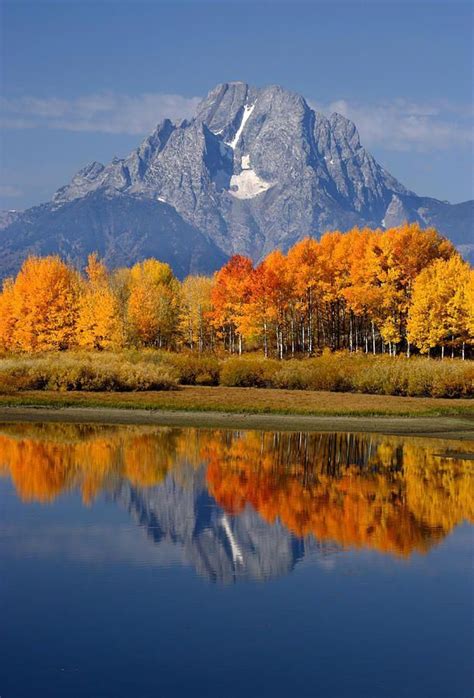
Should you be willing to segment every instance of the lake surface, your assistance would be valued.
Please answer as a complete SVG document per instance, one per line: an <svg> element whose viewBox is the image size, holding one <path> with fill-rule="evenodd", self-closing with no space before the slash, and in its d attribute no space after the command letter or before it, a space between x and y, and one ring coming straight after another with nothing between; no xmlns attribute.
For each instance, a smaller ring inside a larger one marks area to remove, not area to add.
<svg viewBox="0 0 474 698"><path fill-rule="evenodd" d="M0 698L41 697L262 697L383 698L387 697L468 698L472 695L472 523L474 515L473 460L474 444L365 434L288 433L58 424L0 424L0 653Z"/></svg>

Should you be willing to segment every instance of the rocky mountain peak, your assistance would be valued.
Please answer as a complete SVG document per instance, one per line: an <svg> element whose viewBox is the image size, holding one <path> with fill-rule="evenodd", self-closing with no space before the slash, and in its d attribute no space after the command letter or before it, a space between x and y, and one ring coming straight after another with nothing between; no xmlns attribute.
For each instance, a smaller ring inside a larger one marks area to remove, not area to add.
<svg viewBox="0 0 474 698"><path fill-rule="evenodd" d="M337 142L339 140L349 145L353 151L357 150L361 147L359 133L354 123L350 120L337 112L334 112L330 115L329 120L330 126Z"/></svg>
<svg viewBox="0 0 474 698"><path fill-rule="evenodd" d="M365 148L354 123L339 113L327 115L314 111L302 96L276 85L257 87L237 81L219 84L199 103L194 118L175 124L166 118L126 158L116 158L106 165L94 161L79 170L70 183L57 191L51 203L41 207L42 215L86 199L93 193L110 199L120 196L120 209L124 204L124 197L132 197L131 207L136 210L150 202L169 205L185 226L191 226L223 254L244 253L258 260L277 246L284 250L305 236L317 236L329 228L345 230L357 225L375 227L400 224L406 220L413 220L425 225L436 222L441 230L455 230L459 243L472 237L472 202L456 207L426 197L422 199L407 189L384 169ZM22 217L33 220L26 212L4 229L13 231ZM459 210L460 233L450 217ZM139 236L142 220L137 213L135 225ZM148 226L150 213L148 208L145 218Z"/></svg>

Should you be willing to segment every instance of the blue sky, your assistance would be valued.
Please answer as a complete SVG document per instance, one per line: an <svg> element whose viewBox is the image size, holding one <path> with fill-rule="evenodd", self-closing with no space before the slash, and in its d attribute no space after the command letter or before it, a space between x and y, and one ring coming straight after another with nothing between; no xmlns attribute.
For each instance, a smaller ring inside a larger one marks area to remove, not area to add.
<svg viewBox="0 0 474 698"><path fill-rule="evenodd" d="M1 28L1 116L2 130L0 208L23 208L46 200L82 166L93 159L106 162L114 156L125 156L165 115L178 119L192 114L197 101L217 83L240 79L259 86L275 82L303 94L311 104L326 112L339 111L355 121L363 143L389 171L417 193L457 202L472 197L473 115L473 3L458 1L361 0L324 2L225 0L207 2L200 0L149 1L73 0L28 2L3 0Z"/></svg>

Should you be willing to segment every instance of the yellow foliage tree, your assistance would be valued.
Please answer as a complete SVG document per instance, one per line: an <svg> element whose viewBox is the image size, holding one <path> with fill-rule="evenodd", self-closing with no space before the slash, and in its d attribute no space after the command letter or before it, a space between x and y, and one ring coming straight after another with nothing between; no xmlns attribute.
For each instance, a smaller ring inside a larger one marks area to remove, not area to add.
<svg viewBox="0 0 474 698"><path fill-rule="evenodd" d="M202 352L206 346L211 346L212 340L212 327L210 321L210 315L212 307L212 302L211 297L213 282L211 278L202 276L188 276L183 282L181 290L181 305L180 324L185 343L192 349L197 346L199 352Z"/></svg>
<svg viewBox="0 0 474 698"><path fill-rule="evenodd" d="M114 293L110 285L106 267L98 258L96 254L89 255L86 271L87 280L82 283L80 296L77 323L77 342L80 347L91 349L116 349L123 345L124 337L123 320L120 313L119 300Z"/></svg>
<svg viewBox="0 0 474 698"><path fill-rule="evenodd" d="M78 274L55 255L42 258L30 257L25 261L13 284L9 284L6 290L9 308L11 333L10 345L12 349L33 352L71 348L75 341L75 330L78 308L79 283Z"/></svg>
<svg viewBox="0 0 474 698"><path fill-rule="evenodd" d="M294 245L286 254L277 249L266 256L255 269L251 259L235 254L211 279L192 275L180 285L169 265L152 258L109 274L95 254L89 257L85 280L57 257L31 258L26 262L15 280L5 282L0 297L0 348L7 351L38 351L68 348L75 345L89 349L119 348L125 344L172 348L183 344L191 349L217 348L219 342L231 353L246 350L263 349L265 356L312 355L326 348L372 351L409 352L413 342L423 353L434 347L451 347L452 353L461 346L462 356L474 333L474 291L471 270L459 257L452 244L433 229L422 230L417 223L386 230L357 229L324 233L319 241L308 238ZM428 271L436 260L440 263Z"/></svg>
<svg viewBox="0 0 474 698"><path fill-rule="evenodd" d="M134 265L130 271L129 294L127 309L128 322L132 341L147 346L155 346L162 347L171 345L177 333L180 302L180 286L169 265L154 259L148 259Z"/></svg>
<svg viewBox="0 0 474 698"><path fill-rule="evenodd" d="M0 349L8 351L14 348L12 343L15 324L16 324L16 318L14 314L14 283L12 279L8 279L4 282L2 292L0 295Z"/></svg>
<svg viewBox="0 0 474 698"><path fill-rule="evenodd" d="M412 300L408 320L408 340L416 345L422 353L428 353L434 347L441 346L443 356L445 345L449 344L453 349L461 344L463 354L466 341L469 341L469 329L474 323L473 316L473 305L471 293L473 272L468 264L457 254L446 260L440 259L435 261L425 269L421 271L414 282Z"/></svg>
<svg viewBox="0 0 474 698"><path fill-rule="evenodd" d="M376 282L381 288L381 310L380 331L383 339L394 347L405 337L407 321L414 281L420 272L436 259L447 259L456 254L453 245L432 228L422 230L418 224L406 224L397 228L387 230L376 239L372 251L372 263L375 273Z"/></svg>

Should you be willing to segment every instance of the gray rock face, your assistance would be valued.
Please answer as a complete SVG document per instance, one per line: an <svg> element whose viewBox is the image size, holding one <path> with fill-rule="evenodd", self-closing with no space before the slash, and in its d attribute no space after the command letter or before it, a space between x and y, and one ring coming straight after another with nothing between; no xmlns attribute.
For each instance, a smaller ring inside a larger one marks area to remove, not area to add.
<svg viewBox="0 0 474 698"><path fill-rule="evenodd" d="M396 194L393 194L392 198L386 210L383 221L384 228L394 227L401 224L405 221L422 223L421 219L414 210L407 206L402 198Z"/></svg>
<svg viewBox="0 0 474 698"><path fill-rule="evenodd" d="M21 215L21 211L11 210L2 210L0 213L0 230L1 230L7 227L17 219Z"/></svg>
<svg viewBox="0 0 474 698"><path fill-rule="evenodd" d="M257 260L276 247L286 250L296 241L308 235L317 236L329 229L347 230L353 226L388 227L408 220L436 226L443 233L456 236L458 245L471 243L473 230L474 202L454 205L415 195L383 169L361 144L355 124L336 112L328 117L311 109L301 96L274 85L258 89L240 81L216 86L199 105L194 119L175 124L166 119L126 158L113 160L108 166L94 162L80 170L71 181L54 195L51 208L57 210L94 193L105 200L115 196L128 196L137 201L135 231L137 238L143 233L139 207L147 201L166 203L188 224L201 232L207 241L225 255L236 253L247 254ZM3 240L12 240L8 225L4 230Z"/></svg>
<svg viewBox="0 0 474 698"><path fill-rule="evenodd" d="M15 274L28 254L44 255L58 254L79 268L85 266L88 254L97 251L110 268L120 267L148 257L155 257L170 264L180 279L191 273L210 273L225 262L226 257L217 246L200 231L182 218L173 207L159 201L139 198L116 192L111 194L98 191L93 192L60 205L47 204L30 209L0 232L0 275L7 276Z"/></svg>

